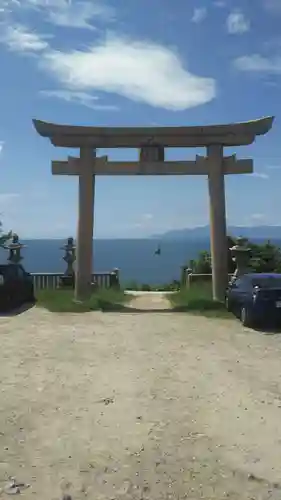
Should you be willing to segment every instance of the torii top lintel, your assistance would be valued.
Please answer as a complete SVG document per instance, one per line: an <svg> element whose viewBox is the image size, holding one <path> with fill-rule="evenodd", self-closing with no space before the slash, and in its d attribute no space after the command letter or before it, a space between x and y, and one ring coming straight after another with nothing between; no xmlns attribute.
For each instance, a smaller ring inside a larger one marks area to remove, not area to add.
<svg viewBox="0 0 281 500"><path fill-rule="evenodd" d="M50 139L53 145L64 147L81 147L86 146L94 148L139 148L145 146L180 147L195 147L206 146L214 144L219 144L223 146L232 146L247 145L253 143L257 135L265 135L271 128L273 123L274 117L265 117L261 119L245 122L221 125L167 127L97 127L65 125L53 124L38 120L33 120L34 127L39 134Z"/></svg>

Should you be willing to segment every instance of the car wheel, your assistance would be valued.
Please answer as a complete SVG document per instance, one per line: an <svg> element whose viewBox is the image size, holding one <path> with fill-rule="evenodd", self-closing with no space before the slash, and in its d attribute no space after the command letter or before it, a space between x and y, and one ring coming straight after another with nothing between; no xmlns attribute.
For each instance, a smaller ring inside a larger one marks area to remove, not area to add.
<svg viewBox="0 0 281 500"><path fill-rule="evenodd" d="M35 298L34 289L33 287L29 289L25 299L26 304L27 303L34 303L36 299Z"/></svg>
<svg viewBox="0 0 281 500"><path fill-rule="evenodd" d="M252 327L254 323L252 315L250 311L246 306L242 306L241 308L240 315L240 319L243 326L248 327Z"/></svg>

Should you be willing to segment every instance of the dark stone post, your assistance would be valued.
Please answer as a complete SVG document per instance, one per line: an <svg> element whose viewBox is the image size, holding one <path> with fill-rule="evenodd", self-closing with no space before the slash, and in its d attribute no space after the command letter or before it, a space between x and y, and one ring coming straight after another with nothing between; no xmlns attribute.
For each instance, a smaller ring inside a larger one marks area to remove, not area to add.
<svg viewBox="0 0 281 500"><path fill-rule="evenodd" d="M119 290L120 288L120 277L119 270L120 269L116 268L110 273L110 288L114 288Z"/></svg>
<svg viewBox="0 0 281 500"><path fill-rule="evenodd" d="M60 278L60 286L65 287L69 287L74 288L75 280L75 273L73 267L74 263L76 259L76 247L74 243L74 239L71 237L69 237L66 244L61 247L62 250L64 250L65 254L62 259L67 263L67 268L64 274L65 275Z"/></svg>
<svg viewBox="0 0 281 500"><path fill-rule="evenodd" d="M192 269L190 267L186 266L182 266L181 277L181 284L180 282L181 287L187 287L188 285L188 276L192 273Z"/></svg>
<svg viewBox="0 0 281 500"><path fill-rule="evenodd" d="M20 243L18 235L14 233L12 236L12 242L4 246L5 249L9 250L9 252L8 261L12 264L19 264L23 258L21 254L21 250L27 246L21 243Z"/></svg>

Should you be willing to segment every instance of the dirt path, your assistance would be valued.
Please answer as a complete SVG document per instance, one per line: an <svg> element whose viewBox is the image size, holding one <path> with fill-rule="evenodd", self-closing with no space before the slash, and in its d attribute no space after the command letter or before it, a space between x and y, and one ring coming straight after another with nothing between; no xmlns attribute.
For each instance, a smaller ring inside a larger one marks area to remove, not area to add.
<svg viewBox="0 0 281 500"><path fill-rule="evenodd" d="M92 313L80 315L55 315L39 309L34 309L14 318L0 318L0 487L4 487L9 475L31 485L19 495L24 499L53 500L68 492L75 499L111 500L118 499L156 500L165 499L281 499L281 337L265 335L244 329L235 321L209 319L174 313ZM4 491L1 497L9 498Z"/></svg>
<svg viewBox="0 0 281 500"><path fill-rule="evenodd" d="M164 292L131 292L129 293L134 296L129 306L130 307L137 310L144 311L154 310L153 311L169 310L171 307L170 303L166 296L167 294Z"/></svg>

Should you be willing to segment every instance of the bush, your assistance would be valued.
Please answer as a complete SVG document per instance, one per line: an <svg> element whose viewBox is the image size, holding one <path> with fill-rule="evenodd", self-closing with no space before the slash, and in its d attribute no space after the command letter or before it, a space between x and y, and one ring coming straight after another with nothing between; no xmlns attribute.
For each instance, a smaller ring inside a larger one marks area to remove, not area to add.
<svg viewBox="0 0 281 500"><path fill-rule="evenodd" d="M133 280L134 281L130 281L126 286L125 284L125 289L131 291L138 291L140 288L139 283L138 285L137 281Z"/></svg>
<svg viewBox="0 0 281 500"><path fill-rule="evenodd" d="M176 280L175 280L171 283L165 284L163 285L159 285L157 288L158 291L178 291L180 288L180 282Z"/></svg>
<svg viewBox="0 0 281 500"><path fill-rule="evenodd" d="M173 282L165 284L159 285L139 284L135 281L129 282L125 287L126 290L131 291L142 291L146 292L155 291L163 291L161 292L169 291L175 291L179 290L180 286L180 282L176 280L173 281Z"/></svg>
<svg viewBox="0 0 281 500"><path fill-rule="evenodd" d="M148 292L152 290L152 287L148 284L142 284L140 288L141 292L142 291Z"/></svg>
<svg viewBox="0 0 281 500"><path fill-rule="evenodd" d="M179 290L181 291L167 296L173 307L182 311L190 312L207 316L222 317L232 317L232 315L226 311L224 302L214 301L212 297L212 287L211 283L202 283L200 284L195 284L189 288Z"/></svg>

